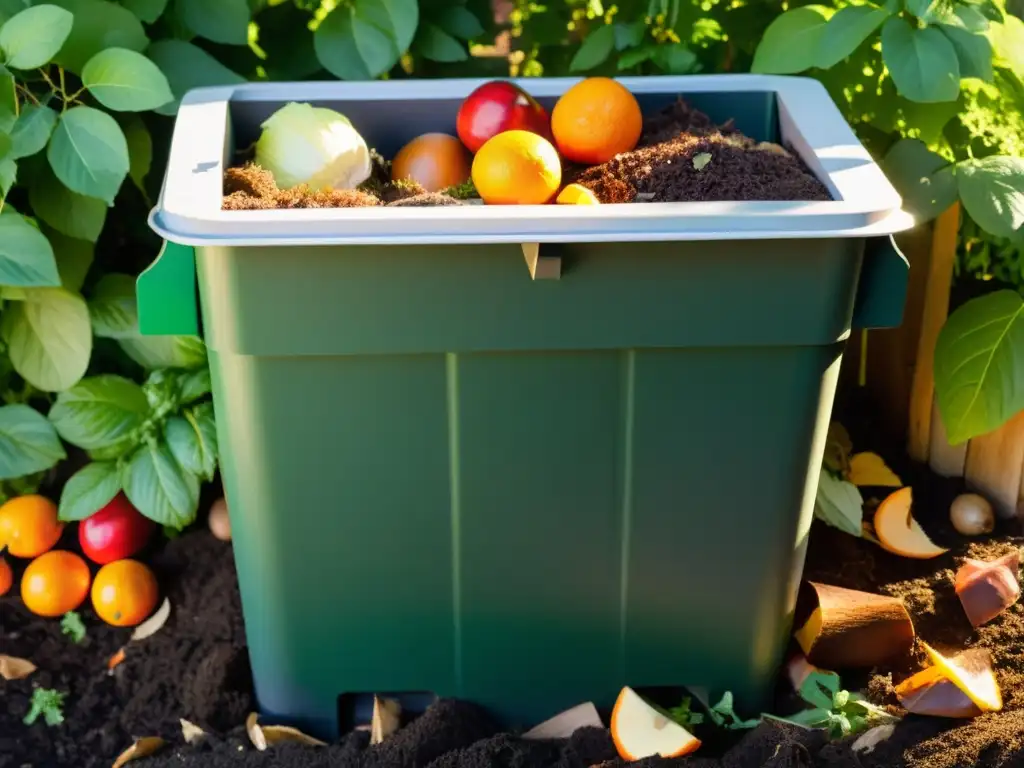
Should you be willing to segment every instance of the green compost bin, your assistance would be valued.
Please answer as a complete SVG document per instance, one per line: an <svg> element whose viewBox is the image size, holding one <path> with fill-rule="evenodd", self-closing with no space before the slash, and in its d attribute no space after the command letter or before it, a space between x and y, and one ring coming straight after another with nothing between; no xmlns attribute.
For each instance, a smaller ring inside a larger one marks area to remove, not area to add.
<svg viewBox="0 0 1024 768"><path fill-rule="evenodd" d="M890 236L912 224L895 192L817 82L803 78L748 76L623 78L647 112L683 96L720 123L730 118L753 138L787 143L831 190L834 201L245 211L221 211L224 163L256 138L262 121L289 100L339 109L386 157L418 133L453 130L458 105L481 81L254 84L192 91L178 113L166 180L150 222L168 245L138 283L140 324L145 334L201 334L208 346L222 467L257 701L264 714L329 738L363 718L372 695L464 697L487 707L509 725L530 725L585 700L608 708L622 686L699 686L714 695L733 690L740 711L756 712L767 700L788 639L841 356L851 330L899 325L909 267ZM523 84L549 107L576 79L531 79Z"/></svg>

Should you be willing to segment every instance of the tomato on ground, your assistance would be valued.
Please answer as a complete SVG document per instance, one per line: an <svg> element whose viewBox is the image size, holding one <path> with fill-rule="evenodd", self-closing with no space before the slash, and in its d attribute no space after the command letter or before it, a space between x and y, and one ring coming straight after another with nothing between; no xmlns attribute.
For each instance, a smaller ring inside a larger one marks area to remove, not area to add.
<svg viewBox="0 0 1024 768"><path fill-rule="evenodd" d="M102 565L133 556L145 546L156 526L154 522L141 514L121 492L102 508L84 520L79 525L79 541L84 554L92 561Z"/></svg>
<svg viewBox="0 0 1024 768"><path fill-rule="evenodd" d="M52 501L38 494L31 494L16 497L9 500L0 507L0 547L6 546L8 552L13 556L21 558L34 558L48 551L58 542L65 526L58 521L57 506Z"/></svg>
<svg viewBox="0 0 1024 768"><path fill-rule="evenodd" d="M85 561L75 553L56 549L39 556L28 565L21 579L21 594L26 607L35 614L47 617L56 617L78 608L89 593L91 574Z"/></svg>
<svg viewBox="0 0 1024 768"><path fill-rule="evenodd" d="M13 583L13 574L10 566L3 557L0 557L0 596L2 596L9 591Z"/></svg>
<svg viewBox="0 0 1024 768"><path fill-rule="evenodd" d="M92 585L91 597L94 608L101 619L114 626L124 627L137 625L147 618L156 607L159 593L156 577L148 567L137 561L129 559L122 559L103 566L97 574Z"/></svg>

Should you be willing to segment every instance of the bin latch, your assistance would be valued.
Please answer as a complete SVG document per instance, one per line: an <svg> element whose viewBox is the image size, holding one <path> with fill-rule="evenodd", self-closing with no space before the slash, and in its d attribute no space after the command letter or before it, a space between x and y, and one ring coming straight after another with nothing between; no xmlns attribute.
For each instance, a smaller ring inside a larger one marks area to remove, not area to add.
<svg viewBox="0 0 1024 768"><path fill-rule="evenodd" d="M538 243L525 243L520 245L532 280L545 279L557 280L561 278L562 260L555 245L542 245Z"/></svg>
<svg viewBox="0 0 1024 768"><path fill-rule="evenodd" d="M136 284L139 328L142 335L199 335L199 317L194 249L192 247L165 241L158 256L150 266L138 276Z"/></svg>

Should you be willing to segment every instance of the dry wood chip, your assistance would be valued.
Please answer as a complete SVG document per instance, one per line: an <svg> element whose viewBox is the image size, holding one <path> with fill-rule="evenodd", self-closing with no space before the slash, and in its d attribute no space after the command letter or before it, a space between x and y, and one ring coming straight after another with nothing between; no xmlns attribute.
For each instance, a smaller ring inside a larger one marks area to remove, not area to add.
<svg viewBox="0 0 1024 768"><path fill-rule="evenodd" d="M371 725L371 745L379 744L400 728L400 722L401 706L397 700L375 697Z"/></svg>
<svg viewBox="0 0 1024 768"><path fill-rule="evenodd" d="M8 681L24 679L33 673L37 668L33 663L25 659L6 655L0 655L0 677Z"/></svg>
<svg viewBox="0 0 1024 768"><path fill-rule="evenodd" d="M877 726L867 731L855 740L851 747L854 752L864 752L868 753L872 752L877 745L890 737L893 733L895 729L895 723L888 724Z"/></svg>
<svg viewBox="0 0 1024 768"><path fill-rule="evenodd" d="M326 746L326 743L312 737L292 727L276 725L260 726L258 722L258 714L254 712L249 714L246 720L246 730L253 745L260 751L265 751L268 747L278 743L287 742L296 742L312 746Z"/></svg>
<svg viewBox="0 0 1024 768"><path fill-rule="evenodd" d="M155 613L136 627L131 637L131 641L139 641L147 638L159 631L166 623L170 615L171 607L169 600L165 598L160 606Z"/></svg>
<svg viewBox="0 0 1024 768"><path fill-rule="evenodd" d="M135 741L132 745L119 755L113 764L111 768L120 768L127 763L136 760L150 756L154 754L166 745L166 741L158 737L144 737Z"/></svg>

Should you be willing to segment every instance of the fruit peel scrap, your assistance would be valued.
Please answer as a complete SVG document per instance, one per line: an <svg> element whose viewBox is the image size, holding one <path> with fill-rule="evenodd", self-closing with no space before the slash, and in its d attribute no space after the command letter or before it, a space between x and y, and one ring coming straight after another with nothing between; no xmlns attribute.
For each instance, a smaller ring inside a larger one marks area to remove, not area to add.
<svg viewBox="0 0 1024 768"><path fill-rule="evenodd" d="M1021 589L1018 574L1021 562L1021 555L1019 549L993 561L966 560L955 576L955 591L967 616L973 627L978 627L994 619L1016 603L1020 599Z"/></svg>
<svg viewBox="0 0 1024 768"><path fill-rule="evenodd" d="M693 753L702 743L681 725L649 704L628 685L620 691L611 716L610 731L617 751L624 760L635 761L657 755L664 758L677 758Z"/></svg>
<svg viewBox="0 0 1024 768"><path fill-rule="evenodd" d="M19 680L28 677L38 669L31 661L22 658L5 655L0 655L0 677L7 681Z"/></svg>
<svg viewBox="0 0 1024 768"><path fill-rule="evenodd" d="M120 768L127 763L147 757L151 756L163 748L167 742L163 739L159 737L144 737L137 740L129 747L119 755L113 764L112 768Z"/></svg>
<svg viewBox="0 0 1024 768"><path fill-rule="evenodd" d="M889 494L878 507L874 516L874 528L881 547L894 554L913 559L930 559L948 553L948 549L935 545L912 515L913 494L911 486L905 486Z"/></svg>
<svg viewBox="0 0 1024 768"><path fill-rule="evenodd" d="M984 649L969 649L950 657L945 657L926 644L922 644L933 664L900 684L894 689L900 702L910 713L952 718L972 718L988 712L1000 711L1003 705L1001 692L992 668L990 653Z"/></svg>
<svg viewBox="0 0 1024 768"><path fill-rule="evenodd" d="M899 488L903 486L901 479L888 467L879 455L871 452L859 452L850 457L847 479L852 483L858 486L876 487L890 487Z"/></svg>

